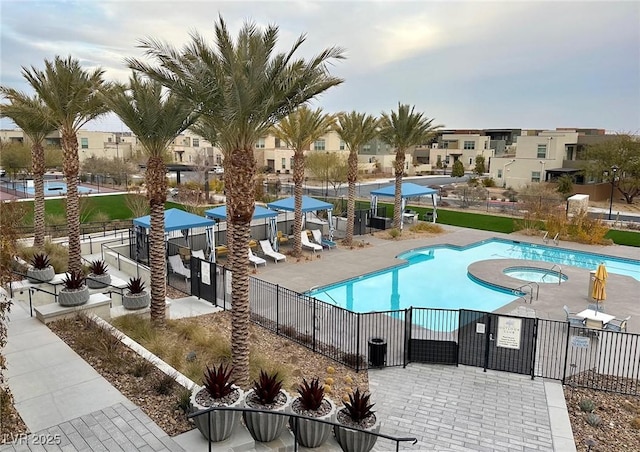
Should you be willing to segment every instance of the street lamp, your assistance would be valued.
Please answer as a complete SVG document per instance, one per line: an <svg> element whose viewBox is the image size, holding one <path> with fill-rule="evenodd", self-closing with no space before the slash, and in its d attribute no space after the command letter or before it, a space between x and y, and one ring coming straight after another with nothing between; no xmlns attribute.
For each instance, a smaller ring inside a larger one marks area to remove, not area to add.
<svg viewBox="0 0 640 452"><path fill-rule="evenodd" d="M502 177L503 179L503 188L506 188L506 167L514 163L517 160L513 159L503 165Z"/></svg>
<svg viewBox="0 0 640 452"><path fill-rule="evenodd" d="M618 169L619 169L617 165L613 165L611 168L612 173L611 182L610 202L608 220L611 220L612 212L612 208L614 189L616 174Z"/></svg>

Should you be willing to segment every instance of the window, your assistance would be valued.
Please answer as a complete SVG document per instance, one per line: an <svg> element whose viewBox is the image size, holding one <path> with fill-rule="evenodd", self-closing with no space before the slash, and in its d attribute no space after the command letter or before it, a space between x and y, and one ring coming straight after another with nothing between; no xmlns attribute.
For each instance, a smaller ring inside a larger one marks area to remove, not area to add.
<svg viewBox="0 0 640 452"><path fill-rule="evenodd" d="M255 147L259 149L264 149L265 147L265 139L263 138L259 138L257 141L256 145Z"/></svg>
<svg viewBox="0 0 640 452"><path fill-rule="evenodd" d="M531 173L531 182L540 182L541 175L540 171L535 171Z"/></svg>
<svg viewBox="0 0 640 452"><path fill-rule="evenodd" d="M291 169L295 168L294 167L294 159L292 158L290 158L290 160L289 164Z"/></svg>
<svg viewBox="0 0 640 452"><path fill-rule="evenodd" d="M108 143L111 143L112 141L112 137L108 137Z"/></svg>
<svg viewBox="0 0 640 452"><path fill-rule="evenodd" d="M503 174L501 169L499 169L497 173L497 176L500 180L503 176Z"/></svg>
<svg viewBox="0 0 640 452"><path fill-rule="evenodd" d="M448 164L450 163L450 156L448 155L446 155L445 159L445 163Z"/></svg>
<svg viewBox="0 0 640 452"><path fill-rule="evenodd" d="M339 149L340 150L345 150L345 142L341 140L340 142Z"/></svg>
<svg viewBox="0 0 640 452"><path fill-rule="evenodd" d="M276 136L275 141L275 148L281 148L281 142L280 138L277 138Z"/></svg>
<svg viewBox="0 0 640 452"><path fill-rule="evenodd" d="M547 145L545 144L539 144L537 147L537 158L543 158L543 159L547 157Z"/></svg>
<svg viewBox="0 0 640 452"><path fill-rule="evenodd" d="M469 165L472 165L473 163L473 158L469 158Z"/></svg>
<svg viewBox="0 0 640 452"><path fill-rule="evenodd" d="M324 139L320 139L314 142L314 150L321 151L325 151L325 141Z"/></svg>
<svg viewBox="0 0 640 452"><path fill-rule="evenodd" d="M286 158L282 158L281 161L281 167L283 170L286 169Z"/></svg>
<svg viewBox="0 0 640 452"><path fill-rule="evenodd" d="M473 141L464 141L464 146L463 144L465 150L471 150L475 149L475 142Z"/></svg>
<svg viewBox="0 0 640 452"><path fill-rule="evenodd" d="M216 165L222 165L222 156L219 154L218 153L215 157L216 161Z"/></svg>
<svg viewBox="0 0 640 452"><path fill-rule="evenodd" d="M88 139L89 138L81 138L81 148L83 149L87 149L89 148Z"/></svg>
<svg viewBox="0 0 640 452"><path fill-rule="evenodd" d="M192 142L193 147L199 147L199 140L198 138L194 138L193 137Z"/></svg>
<svg viewBox="0 0 640 452"><path fill-rule="evenodd" d="M369 152L371 149L371 145L369 144L365 144L364 146L363 144L362 151L367 152Z"/></svg>

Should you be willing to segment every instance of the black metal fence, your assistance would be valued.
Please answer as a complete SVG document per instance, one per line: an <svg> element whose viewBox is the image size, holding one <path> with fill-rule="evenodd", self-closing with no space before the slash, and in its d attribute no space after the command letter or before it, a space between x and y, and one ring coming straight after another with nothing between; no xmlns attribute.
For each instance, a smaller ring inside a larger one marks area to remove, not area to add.
<svg viewBox="0 0 640 452"><path fill-rule="evenodd" d="M557 380L573 385L640 396L640 334L571 327L565 322L476 311L421 308L369 313L357 313L251 276L249 296L252 322L358 371L372 367L405 366L411 362L435 363L456 365L461 364ZM192 257L191 292L225 309L229 309L231 298L229 269Z"/></svg>

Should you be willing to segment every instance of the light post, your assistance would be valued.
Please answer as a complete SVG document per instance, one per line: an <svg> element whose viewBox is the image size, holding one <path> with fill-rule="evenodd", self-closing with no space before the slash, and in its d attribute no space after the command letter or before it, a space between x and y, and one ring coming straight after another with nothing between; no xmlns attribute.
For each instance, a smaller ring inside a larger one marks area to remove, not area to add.
<svg viewBox="0 0 640 452"><path fill-rule="evenodd" d="M329 176L329 163L330 165L329 158L329 151L324 154L326 155L325 166L325 201L327 200L328 196L328 186L329 180L328 182Z"/></svg>
<svg viewBox="0 0 640 452"><path fill-rule="evenodd" d="M608 220L611 220L612 212L612 208L614 189L616 174L618 169L619 169L617 165L613 165L611 168L612 173L611 182L610 202Z"/></svg>
<svg viewBox="0 0 640 452"><path fill-rule="evenodd" d="M504 164L503 167L502 175L503 181L503 188L506 188L506 167L512 164L517 160L513 159L512 160Z"/></svg>

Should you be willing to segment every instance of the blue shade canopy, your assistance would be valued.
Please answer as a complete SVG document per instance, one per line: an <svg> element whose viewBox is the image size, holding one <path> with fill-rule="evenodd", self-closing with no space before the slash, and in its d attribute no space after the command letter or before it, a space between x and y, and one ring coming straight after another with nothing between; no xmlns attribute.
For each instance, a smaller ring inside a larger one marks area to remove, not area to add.
<svg viewBox="0 0 640 452"><path fill-rule="evenodd" d="M168 232L170 231L206 227L215 225L215 221L178 209L174 208L165 211L165 231ZM150 228L150 214L133 220L134 225L146 228Z"/></svg>
<svg viewBox="0 0 640 452"><path fill-rule="evenodd" d="M437 190L427 187L419 185L412 183L402 183L402 190L401 197L404 198L417 197L419 196L436 194ZM372 195L393 197L395 194L395 185L391 185L383 188L371 191Z"/></svg>
<svg viewBox="0 0 640 452"><path fill-rule="evenodd" d="M226 205L225 205L214 208L205 211L205 215L209 218L218 219L216 220L226 221L227 218ZM261 206L256 205L254 211L252 219L261 219L268 218L277 217L278 213L277 212Z"/></svg>
<svg viewBox="0 0 640 452"><path fill-rule="evenodd" d="M302 212L306 212L322 210L330 210L334 208L333 204L329 203L306 196L302 196ZM268 207L272 209L290 211L295 211L295 197L290 197L267 204Z"/></svg>

